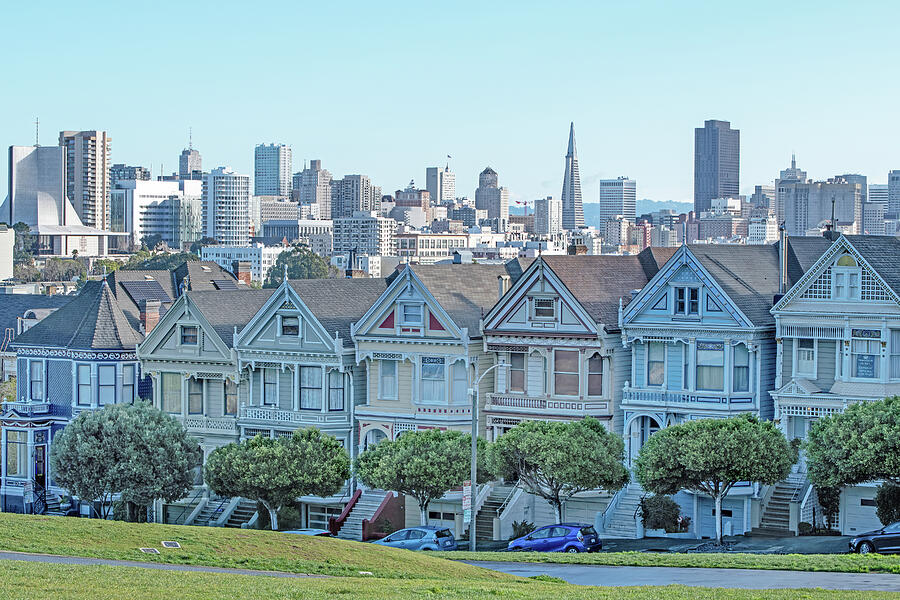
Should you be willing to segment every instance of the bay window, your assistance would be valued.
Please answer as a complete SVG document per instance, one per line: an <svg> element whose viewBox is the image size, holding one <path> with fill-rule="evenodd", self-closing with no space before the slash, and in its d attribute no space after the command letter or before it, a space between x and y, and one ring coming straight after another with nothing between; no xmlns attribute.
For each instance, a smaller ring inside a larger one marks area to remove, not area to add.
<svg viewBox="0 0 900 600"><path fill-rule="evenodd" d="M114 404L116 397L116 367L113 365L98 365L98 372L99 405L104 406L108 404Z"/></svg>
<svg viewBox="0 0 900 600"><path fill-rule="evenodd" d="M597 354L593 354L588 360L588 396L593 396L598 397L603 396L603 358Z"/></svg>
<svg viewBox="0 0 900 600"><path fill-rule="evenodd" d="M750 388L750 360L749 351L746 345L740 344L733 347L733 362L732 387L734 392L749 392Z"/></svg>
<svg viewBox="0 0 900 600"><path fill-rule="evenodd" d="M397 376L398 366L398 361L394 360L381 360L379 363L379 398L396 400L398 396Z"/></svg>
<svg viewBox="0 0 900 600"><path fill-rule="evenodd" d="M203 381L191 378L188 381L188 414L202 414L203 410Z"/></svg>
<svg viewBox="0 0 900 600"><path fill-rule="evenodd" d="M724 391L724 342L697 342L696 390L705 391Z"/></svg>
<svg viewBox="0 0 900 600"><path fill-rule="evenodd" d="M43 400L44 394L44 363L41 361L30 361L29 366L30 399L33 401L38 401Z"/></svg>
<svg viewBox="0 0 900 600"><path fill-rule="evenodd" d="M815 340L811 339L796 339L797 347L797 361L795 371L797 375L815 377L816 373L816 349Z"/></svg>
<svg viewBox="0 0 900 600"><path fill-rule="evenodd" d="M320 367L300 367L300 408L304 410L322 410L322 371Z"/></svg>
<svg viewBox="0 0 900 600"><path fill-rule="evenodd" d="M554 394L562 396L578 396L579 392L579 352L567 350L554 350Z"/></svg>
<svg viewBox="0 0 900 600"><path fill-rule="evenodd" d="M129 403L133 402L135 398L136 368L136 365L132 364L127 364L122 367L123 378L122 385L122 400Z"/></svg>
<svg viewBox="0 0 900 600"><path fill-rule="evenodd" d="M525 393L525 362L526 358L525 353L519 352L512 352L510 355L510 364L509 373L510 379L509 390L513 392Z"/></svg>
<svg viewBox="0 0 900 600"><path fill-rule="evenodd" d="M857 378L874 379L879 378L880 348L881 340L873 339L863 339L853 338L851 341L851 377Z"/></svg>
<svg viewBox="0 0 900 600"><path fill-rule="evenodd" d="M331 411L339 411L344 409L344 374L337 370L333 370L329 372L329 402L328 409Z"/></svg>
<svg viewBox="0 0 900 600"><path fill-rule="evenodd" d="M452 386L452 403L457 404L466 404L468 401L468 371L465 361L460 360L453 363L451 368Z"/></svg>
<svg viewBox="0 0 900 600"><path fill-rule="evenodd" d="M900 379L900 329L890 331L890 379Z"/></svg>
<svg viewBox="0 0 900 600"><path fill-rule="evenodd" d="M170 413L182 413L181 393L182 379L180 374L176 373L161 373L161 379L162 411Z"/></svg>
<svg viewBox="0 0 900 600"><path fill-rule="evenodd" d="M92 398L91 369L91 364L78 364L76 368L77 386L77 392L76 403L80 406L90 406Z"/></svg>
<svg viewBox="0 0 900 600"><path fill-rule="evenodd" d="M647 383L651 386L663 386L665 379L665 344L662 342L649 342L647 346Z"/></svg>
<svg viewBox="0 0 900 600"><path fill-rule="evenodd" d="M238 402L238 385L233 381L226 379L223 384L224 388L224 399L223 414L227 416L233 416L237 414Z"/></svg>
<svg viewBox="0 0 900 600"><path fill-rule="evenodd" d="M263 390L262 403L264 405L277 405L278 401L277 394L277 380L278 374L276 369L272 368L264 368L262 371L262 386Z"/></svg>
<svg viewBox="0 0 900 600"><path fill-rule="evenodd" d="M28 456L27 439L27 432L23 431L7 430L6 435L6 476L23 478L28 477L28 469L27 460Z"/></svg>
<svg viewBox="0 0 900 600"><path fill-rule="evenodd" d="M446 391L445 368L444 359L439 357L422 357L422 402L446 402Z"/></svg>

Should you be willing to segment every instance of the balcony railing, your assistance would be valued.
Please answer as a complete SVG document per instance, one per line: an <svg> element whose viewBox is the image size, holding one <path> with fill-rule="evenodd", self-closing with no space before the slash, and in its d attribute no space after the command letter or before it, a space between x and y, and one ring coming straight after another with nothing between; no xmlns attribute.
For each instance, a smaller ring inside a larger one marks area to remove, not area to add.
<svg viewBox="0 0 900 600"><path fill-rule="evenodd" d="M349 417L346 412L340 411L325 413L318 411L299 411L285 410L272 407L264 407L246 406L240 408L239 414L240 420L248 420L275 423L339 423L348 421Z"/></svg>
<svg viewBox="0 0 900 600"><path fill-rule="evenodd" d="M50 402L39 401L33 402L24 402L13 401L2 403L2 409L3 413L13 411L24 417L31 417L52 414L52 406Z"/></svg>
<svg viewBox="0 0 900 600"><path fill-rule="evenodd" d="M223 433L237 433L236 419L227 417L221 418L217 418L198 416L189 416L183 420L185 429L190 430Z"/></svg>
<svg viewBox="0 0 900 600"><path fill-rule="evenodd" d="M506 394L489 394L485 410L491 410L505 412L546 413L553 413L574 416L608 412L609 402L601 401L567 400L552 398L539 398Z"/></svg>
<svg viewBox="0 0 900 600"><path fill-rule="evenodd" d="M630 388L624 388L623 399L623 404L631 403L661 405L702 405L729 408L751 408L754 404L754 399L752 395L745 393L738 395L731 395L718 392L701 392L657 390Z"/></svg>

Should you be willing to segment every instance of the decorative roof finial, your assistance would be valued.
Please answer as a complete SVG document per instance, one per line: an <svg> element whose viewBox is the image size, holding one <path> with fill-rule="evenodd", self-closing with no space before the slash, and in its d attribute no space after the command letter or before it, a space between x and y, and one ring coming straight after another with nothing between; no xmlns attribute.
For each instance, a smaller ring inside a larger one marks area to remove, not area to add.
<svg viewBox="0 0 900 600"><path fill-rule="evenodd" d="M284 264L284 280L282 281L287 282L288 280L288 268L287 264Z"/></svg>

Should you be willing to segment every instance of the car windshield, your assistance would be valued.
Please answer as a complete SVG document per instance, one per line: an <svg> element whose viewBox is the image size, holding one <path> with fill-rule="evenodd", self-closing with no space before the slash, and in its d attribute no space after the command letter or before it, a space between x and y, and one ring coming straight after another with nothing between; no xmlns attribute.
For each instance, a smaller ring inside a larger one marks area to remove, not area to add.
<svg viewBox="0 0 900 600"><path fill-rule="evenodd" d="M589 536L596 535L596 532L593 526L589 526L585 527L582 527L580 530L583 536Z"/></svg>
<svg viewBox="0 0 900 600"><path fill-rule="evenodd" d="M452 537L452 535L449 529L441 529L443 530L438 530L435 534L436 539L437 538L447 538Z"/></svg>

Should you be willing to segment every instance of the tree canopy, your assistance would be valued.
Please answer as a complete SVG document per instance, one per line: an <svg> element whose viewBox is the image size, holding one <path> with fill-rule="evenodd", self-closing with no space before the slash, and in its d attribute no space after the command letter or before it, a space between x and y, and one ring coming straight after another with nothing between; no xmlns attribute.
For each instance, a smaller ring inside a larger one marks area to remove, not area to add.
<svg viewBox="0 0 900 600"><path fill-rule="evenodd" d="M335 271L326 260L308 249L301 247L296 247L289 251L282 252L277 258L275 263L271 268L263 287L268 288L278 287L283 279L286 265L289 279L320 279L330 277Z"/></svg>
<svg viewBox="0 0 900 600"><path fill-rule="evenodd" d="M620 490L628 481L629 475L623 464L624 444L620 436L609 431L596 419L589 417L579 421L567 422L523 421L499 438L488 450L488 467L496 476L508 479L518 479L532 493L545 499L556 511L558 521L562 521L562 506L569 498L580 492L600 488L612 491Z"/></svg>
<svg viewBox="0 0 900 600"><path fill-rule="evenodd" d="M789 442L772 422L762 421L750 413L724 419L700 419L669 426L652 435L643 446L636 461L636 476L641 485L647 490L657 494L674 494L684 489L709 495L715 501L717 542L721 544L721 502L736 483L746 481L771 485L785 478L797 459L797 447Z"/></svg>
<svg viewBox="0 0 900 600"><path fill-rule="evenodd" d="M137 507L146 507L158 498L168 502L184 497L193 486L193 469L201 460L196 440L188 436L180 422L145 402L131 404L108 405L101 410L84 411L71 421L55 439L50 452L50 463L57 483L85 501L100 501L102 518L108 517L112 495L120 494L123 501Z"/></svg>
<svg viewBox="0 0 900 600"><path fill-rule="evenodd" d="M900 485L900 397L894 396L883 400L860 402L848 406L844 412L817 420L810 429L805 446L810 481L820 487L838 487L879 480L887 480Z"/></svg>
<svg viewBox="0 0 900 600"><path fill-rule="evenodd" d="M355 470L358 476L367 486L400 492L416 498L421 512L422 524L428 524L427 508L430 502L441 497L450 490L463 484L471 475L471 435L457 431L445 431L430 429L404 433L397 439L383 441L360 454L356 459ZM485 440L478 439L478 481L486 481L490 477L484 468Z"/></svg>
<svg viewBox="0 0 900 600"><path fill-rule="evenodd" d="M206 482L215 493L225 496L237 496L256 500L264 505L269 513L272 530L278 530L277 511L283 506L291 503L301 496L313 495L328 496L339 491L349 477L350 458L337 439L314 428L296 430L292 436L285 438L271 438L259 436L223 446L213 451L207 459L205 467Z"/></svg>
<svg viewBox="0 0 900 600"><path fill-rule="evenodd" d="M123 270L173 270L179 266L186 262L199 260L198 256L189 252L168 253L164 252L154 253L143 250L134 254L121 268Z"/></svg>

